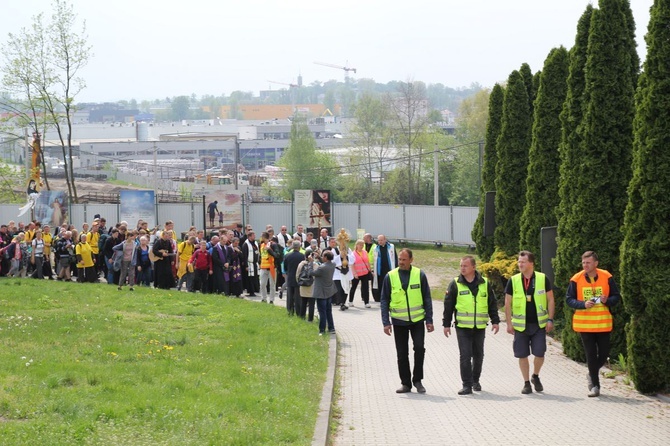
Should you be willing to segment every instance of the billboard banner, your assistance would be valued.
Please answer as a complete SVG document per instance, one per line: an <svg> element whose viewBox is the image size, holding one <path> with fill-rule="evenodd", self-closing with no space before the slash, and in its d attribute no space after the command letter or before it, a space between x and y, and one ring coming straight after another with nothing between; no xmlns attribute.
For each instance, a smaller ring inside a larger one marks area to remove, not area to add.
<svg viewBox="0 0 670 446"><path fill-rule="evenodd" d="M64 223L68 223L68 194L63 191L47 191L43 190L39 195L35 204L34 213L34 218L43 225L47 224L54 228Z"/></svg>
<svg viewBox="0 0 670 446"><path fill-rule="evenodd" d="M239 191L231 192L216 191L206 193L206 226L208 230L221 229L219 228L235 229L237 223L242 223L242 197Z"/></svg>
<svg viewBox="0 0 670 446"><path fill-rule="evenodd" d="M332 235L332 214L329 190L294 190L294 220L296 227L299 223L305 227L307 232L312 232L315 237L318 236L320 229L326 228Z"/></svg>
<svg viewBox="0 0 670 446"><path fill-rule="evenodd" d="M140 219L148 223L149 228L155 227L157 223L155 201L155 195L153 190L122 190L120 193L120 221L127 221L128 227L133 228L137 227L137 224Z"/></svg>

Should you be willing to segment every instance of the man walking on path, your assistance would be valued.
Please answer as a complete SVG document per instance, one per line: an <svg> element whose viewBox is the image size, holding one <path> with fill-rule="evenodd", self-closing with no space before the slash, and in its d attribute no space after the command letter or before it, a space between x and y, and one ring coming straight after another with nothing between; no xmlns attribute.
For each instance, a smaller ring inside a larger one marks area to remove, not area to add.
<svg viewBox="0 0 670 446"><path fill-rule="evenodd" d="M619 290L612 276L608 271L598 268L598 255L593 251L587 251L582 256L582 264L583 270L573 276L570 280L566 295L566 304L570 307L576 309L572 322L573 330L580 334L584 348L589 372L587 378L589 392L588 397L599 397L600 391L599 370L605 363L609 355L610 345L610 334L613 328L613 320L610 308L618 303L621 297Z"/></svg>
<svg viewBox="0 0 670 446"><path fill-rule="evenodd" d="M425 328L429 332L434 331L432 302L427 277L419 268L412 267L413 255L410 249L404 248L398 256L398 268L392 269L384 279L381 294L381 310L384 333L389 336L393 332L396 346L398 367L401 380L401 387L397 389L395 393L404 393L411 392L412 383L420 394L427 392L422 383L423 375ZM414 345L414 371L410 372L409 351L409 338L410 334Z"/></svg>
<svg viewBox="0 0 670 446"><path fill-rule="evenodd" d="M455 324L460 356L460 371L463 388L457 393L461 395L472 394L473 390L481 392L480 377L483 363L484 351L485 329L490 318L493 333L498 334L500 321L497 305L497 301L491 284L475 269L476 265L474 257L469 255L462 258L460 264L460 276L452 280L448 287L444 302L443 325L443 331L447 338L451 333L452 318L455 312Z"/></svg>
<svg viewBox="0 0 670 446"><path fill-rule="evenodd" d="M382 285L388 272L394 269L398 263L398 255L393 244L389 243L384 235L380 234L377 239L377 245L374 249L373 256L373 297L375 302L379 302Z"/></svg>
<svg viewBox="0 0 670 446"><path fill-rule="evenodd" d="M524 381L524 385L521 394L532 394L529 372L529 358L531 351L534 356L534 372L532 376L532 382L537 393L543 391L543 386L540 380L539 375L543 363L546 350L546 332L553 330L554 304L554 297L549 279L542 273L534 271L534 254L528 251L521 251L518 256L518 266L520 273L513 276L507 283L505 291L505 310L507 325L507 332L514 335L513 349L515 357L519 359L519 365Z"/></svg>

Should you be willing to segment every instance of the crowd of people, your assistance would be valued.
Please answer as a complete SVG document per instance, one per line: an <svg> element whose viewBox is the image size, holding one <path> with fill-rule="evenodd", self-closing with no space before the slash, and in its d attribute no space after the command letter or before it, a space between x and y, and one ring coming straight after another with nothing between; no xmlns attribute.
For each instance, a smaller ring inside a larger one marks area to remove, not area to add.
<svg viewBox="0 0 670 446"><path fill-rule="evenodd" d="M172 220L151 229L146 221L140 220L134 228L124 221L108 226L106 219L97 214L90 224L84 223L81 228L66 224L53 228L35 221L26 224L11 222L0 227L0 275L10 277L28 277L53 280L75 280L79 282L104 282L132 291L138 286L152 286L156 288L220 294L237 297L254 297L260 295L262 302L274 303L276 297L286 297L288 313L313 321L315 307L325 312L319 321L327 322L326 307L321 300L344 311L354 304L354 294L360 285L363 306L369 308L371 299L380 302L381 284L385 276L396 267L398 257L394 247L383 235L379 235L376 243L370 233L355 242L353 249L341 243L324 228L316 235L298 225L292 235L284 225L277 234L271 225L267 225L258 237L252 226L239 224L232 230L221 228L206 235L203 229L190 228L183 241L179 241ZM323 272L332 268L332 277L326 277Z"/></svg>
<svg viewBox="0 0 670 446"><path fill-rule="evenodd" d="M192 227L180 243L177 239L173 222L168 220L162 227L151 228L141 219L133 229L123 221L107 228L106 218L96 215L91 224L83 223L81 230L66 224L54 229L36 222L0 225L0 276L56 280L103 281L133 291L136 286L219 294L241 298L260 296L261 302L272 303L285 295L287 312L312 322L317 308L319 316L319 334L334 333L333 306L343 311L354 305L354 294L360 284L362 306L370 308L370 298L379 303L385 335L394 335L401 383L398 393L410 392L413 386L423 394L424 333L434 331L431 293L425 273L412 265L412 251L406 248L399 251L381 233L375 240L368 232L350 248L344 229L334 238L325 227L316 236L299 224L292 236L284 225L276 235L273 226L267 225L258 238L252 226L239 224L232 230L222 228L209 234ZM554 298L551 283L545 274L534 271L534 253L520 251L518 258L519 272L508 281L505 291L505 311L508 333L514 335L513 349L524 381L522 394L544 391L539 375L544 362L547 332L553 330ZM465 396L482 389L480 381L484 352L485 328L490 324L494 334L498 333L500 321L496 298L490 283L477 271L474 256L464 256L460 265L460 275L450 282L446 292L443 319L444 336L449 337L454 326L458 340L462 388L458 393ZM610 308L620 301L618 288L610 273L598 268L598 255L588 250L582 257L583 270L572 277L568 288L566 304L575 310L573 329L581 335L589 370L587 378L590 397L600 396L599 369L605 364L609 351L609 339L613 326ZM414 368L410 371L409 338L414 344ZM532 376L529 357L533 354Z"/></svg>

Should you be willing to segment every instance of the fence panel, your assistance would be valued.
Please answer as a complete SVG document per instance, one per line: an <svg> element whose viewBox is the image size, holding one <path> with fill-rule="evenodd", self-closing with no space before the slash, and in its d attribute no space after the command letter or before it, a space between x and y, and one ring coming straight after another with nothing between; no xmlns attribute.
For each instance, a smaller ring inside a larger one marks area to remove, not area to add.
<svg viewBox="0 0 670 446"><path fill-rule="evenodd" d="M108 228L113 225L118 221L119 213L119 204L94 204L86 203L84 204L73 204L71 207L73 214L69 220L73 224L78 228L81 228L82 223L86 222L90 225L97 214L106 219ZM136 224L136 222L128 222L130 226ZM75 212L74 208L80 208Z"/></svg>
<svg viewBox="0 0 670 446"><path fill-rule="evenodd" d="M18 226L18 222L21 221L25 223L29 221L32 214L28 213L19 218L18 216L20 204L0 204L0 221L2 224L6 224L10 221L14 221Z"/></svg>
<svg viewBox="0 0 670 446"><path fill-rule="evenodd" d="M359 206L358 204L349 204L333 203L333 226L332 230L333 234L337 234L341 228L345 228L348 232L352 240L356 240L358 226Z"/></svg>
<svg viewBox="0 0 670 446"><path fill-rule="evenodd" d="M249 222L256 233L257 239L260 239L260 235L265 229L266 225L271 224L275 230L275 234L279 234L279 228L284 225L291 229L293 219L291 203L253 203L249 205Z"/></svg>
<svg viewBox="0 0 670 446"><path fill-rule="evenodd" d="M453 224L454 226L452 243L461 244L474 245L471 234L473 228L478 215L479 209L478 207L453 207Z"/></svg>
<svg viewBox="0 0 670 446"><path fill-rule="evenodd" d="M384 205L366 204L361 206L361 228L370 233L375 237L380 234L384 234L388 239L406 239L403 226L403 214L404 210L402 205Z"/></svg>
<svg viewBox="0 0 670 446"><path fill-rule="evenodd" d="M407 240L418 240L440 242L447 242L451 241L451 207L415 206L405 205L405 228Z"/></svg>

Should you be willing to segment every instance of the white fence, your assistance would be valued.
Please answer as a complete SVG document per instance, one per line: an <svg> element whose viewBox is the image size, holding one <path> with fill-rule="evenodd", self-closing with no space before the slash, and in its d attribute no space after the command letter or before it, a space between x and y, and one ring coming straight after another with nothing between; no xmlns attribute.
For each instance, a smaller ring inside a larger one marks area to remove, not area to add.
<svg viewBox="0 0 670 446"><path fill-rule="evenodd" d="M333 216L332 220L334 231L344 227L354 238L359 228L376 235L384 234L388 239L462 245L473 245L471 232L478 214L478 207L389 205L332 203ZM243 223L250 223L256 230L263 230L267 224L272 224L277 233L282 225L287 225L294 232L293 203L252 203L243 205ZM168 220L174 221L177 234L185 232L192 226L203 229L205 216L204 203L161 203L156 206L157 223L161 225ZM85 222L91 222L97 213L106 218L109 226L115 224L119 219L119 204L71 204L68 208L68 221L78 228ZM11 220L27 222L30 218L29 214L17 219L19 204L0 204L0 223L6 223Z"/></svg>

